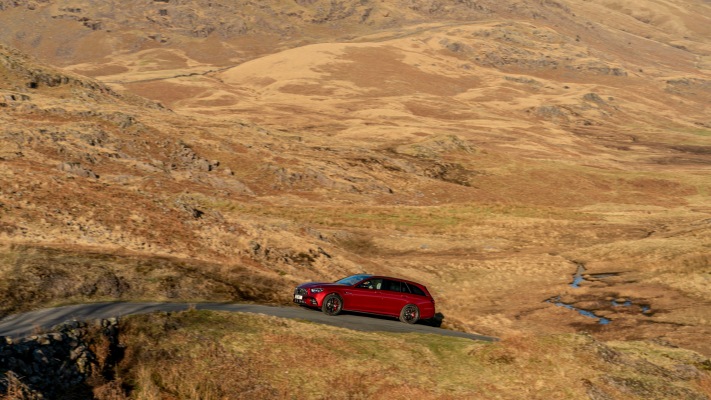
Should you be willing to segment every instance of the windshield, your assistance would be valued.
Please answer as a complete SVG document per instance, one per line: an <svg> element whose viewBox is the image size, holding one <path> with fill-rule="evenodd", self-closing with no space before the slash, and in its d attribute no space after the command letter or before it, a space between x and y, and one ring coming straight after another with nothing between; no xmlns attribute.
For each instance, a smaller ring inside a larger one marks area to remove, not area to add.
<svg viewBox="0 0 711 400"><path fill-rule="evenodd" d="M340 284L350 286L352 286L364 279L365 279L371 276L373 276L369 274L358 274L341 279L335 282L336 284Z"/></svg>

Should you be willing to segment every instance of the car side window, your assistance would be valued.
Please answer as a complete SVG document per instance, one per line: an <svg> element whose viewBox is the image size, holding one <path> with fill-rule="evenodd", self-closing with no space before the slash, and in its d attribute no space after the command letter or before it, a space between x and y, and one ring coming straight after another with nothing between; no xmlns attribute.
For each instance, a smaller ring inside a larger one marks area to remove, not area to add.
<svg viewBox="0 0 711 400"><path fill-rule="evenodd" d="M410 290L411 293L422 296L426 296L426 295L420 288L416 286L411 284L407 284L407 286Z"/></svg>
<svg viewBox="0 0 711 400"><path fill-rule="evenodd" d="M357 288L374 289L381 289L383 285L383 280L381 279L370 279L363 282L356 286Z"/></svg>
<svg viewBox="0 0 711 400"><path fill-rule="evenodd" d="M411 293L412 293L410 289L409 290L409 285L403 282L401 282L401 292L410 294Z"/></svg>
<svg viewBox="0 0 711 400"><path fill-rule="evenodd" d="M385 291L386 290L397 292L401 292L401 282L398 281L386 280L384 282Z"/></svg>

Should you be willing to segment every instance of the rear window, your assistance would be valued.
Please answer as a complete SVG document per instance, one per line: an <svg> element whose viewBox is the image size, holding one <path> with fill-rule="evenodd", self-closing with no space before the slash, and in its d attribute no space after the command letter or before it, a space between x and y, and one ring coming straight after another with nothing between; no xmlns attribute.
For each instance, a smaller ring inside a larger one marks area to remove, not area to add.
<svg viewBox="0 0 711 400"><path fill-rule="evenodd" d="M411 284L406 284L408 288L409 288L411 293L422 296L426 296L426 294L420 288L415 285Z"/></svg>

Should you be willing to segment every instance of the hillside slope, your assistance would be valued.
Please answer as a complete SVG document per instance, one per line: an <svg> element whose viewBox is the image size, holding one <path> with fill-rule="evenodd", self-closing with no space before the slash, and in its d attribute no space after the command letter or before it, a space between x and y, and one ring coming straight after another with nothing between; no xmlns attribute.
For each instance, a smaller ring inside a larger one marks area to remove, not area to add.
<svg viewBox="0 0 711 400"><path fill-rule="evenodd" d="M591 332L599 339L659 339L710 355L711 299L707 288L711 275L711 182L708 177L711 164L711 6L704 1L651 1L637 6L614 1L320 1L200 1L104 2L46 0L38 1L0 1L0 295L0 314L63 302L124 299L290 302L291 287L298 282L335 279L356 272L395 274L423 282L433 291L447 326L485 334ZM595 312L594 319L556 303ZM582 283L571 286L576 270Z"/></svg>

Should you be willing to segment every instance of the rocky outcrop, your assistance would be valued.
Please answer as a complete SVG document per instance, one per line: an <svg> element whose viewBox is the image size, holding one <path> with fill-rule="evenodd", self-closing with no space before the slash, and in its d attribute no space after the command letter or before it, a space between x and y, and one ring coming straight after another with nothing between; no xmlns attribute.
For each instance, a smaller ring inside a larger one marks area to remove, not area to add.
<svg viewBox="0 0 711 400"><path fill-rule="evenodd" d="M85 384L90 377L105 375L117 361L122 352L118 342L119 321L115 318L97 321L93 324L73 321L62 324L54 328L50 332L16 340L6 337L0 338L0 395L20 394L22 398L43 399L52 399L68 393L75 393L80 396L91 388Z"/></svg>
<svg viewBox="0 0 711 400"><path fill-rule="evenodd" d="M97 179L100 177L96 173L80 165L80 163L74 162L64 162L58 166L58 170L82 177L89 178Z"/></svg>
<svg viewBox="0 0 711 400"><path fill-rule="evenodd" d="M323 249L317 246L300 251L294 249L274 247L260 244L253 240L249 245L248 253L251 258L260 261L290 265L311 266L320 259L329 259L333 257Z"/></svg>
<svg viewBox="0 0 711 400"><path fill-rule="evenodd" d="M45 4L49 3L49 0L2 0L0 3L0 11L3 10L12 8L21 7L25 8L29 10L36 10L39 4Z"/></svg>
<svg viewBox="0 0 711 400"><path fill-rule="evenodd" d="M210 160L200 157L195 151L195 150L185 143L180 143L178 148L171 157L176 161L172 166L175 169L180 168L185 169L189 169L208 172L213 171L221 164L218 160Z"/></svg>
<svg viewBox="0 0 711 400"><path fill-rule="evenodd" d="M56 87L66 85L80 87L94 91L114 97L121 97L107 86L98 82L82 77L59 72L30 62L28 57L19 52L1 45L0 46L0 66L16 74L18 78L17 83L24 83L17 86L17 89L36 89L40 87Z"/></svg>

